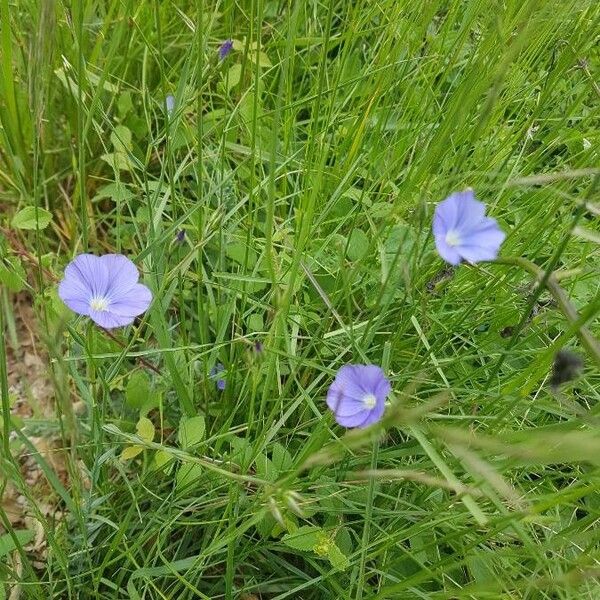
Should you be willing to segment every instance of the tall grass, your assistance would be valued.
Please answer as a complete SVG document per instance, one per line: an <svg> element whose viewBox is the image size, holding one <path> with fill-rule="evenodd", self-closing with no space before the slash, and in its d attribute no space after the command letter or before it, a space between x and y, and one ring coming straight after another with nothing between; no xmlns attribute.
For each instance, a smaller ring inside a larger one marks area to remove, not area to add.
<svg viewBox="0 0 600 600"><path fill-rule="evenodd" d="M599 485L597 322L600 300L598 284L598 122L600 91L596 82L600 9L592 0L325 1L176 2L0 0L1 53L0 140L4 270L27 275L9 287L4 272L1 316L2 478L22 495L31 519L14 526L0 503L0 577L18 598L355 598L597 598ZM55 284L74 254L121 252L135 260L156 300L138 324L108 336L61 306ZM447 270L435 252L430 233L432 207L451 192L471 186L508 234L500 262ZM392 404L376 431L344 434L327 412L323 397L338 367L349 362L383 364L393 383ZM8 417L12 403L6 354L19 355L19 325L14 293L19 288L38 316L34 328L53 384L52 416ZM565 344L586 356L584 375L555 391L548 382L553 356ZM14 229L11 216L30 205L53 216L48 228ZM28 486L21 467L28 456L42 473L47 497ZM219 393L209 372L218 362L225 366L226 389ZM54 457L38 450L39 437L57 441ZM217 48L229 37L235 41L232 53L220 61ZM165 110L169 93L175 97L174 111ZM56 475L57 455L67 476ZM41 531L35 545L27 530Z"/></svg>

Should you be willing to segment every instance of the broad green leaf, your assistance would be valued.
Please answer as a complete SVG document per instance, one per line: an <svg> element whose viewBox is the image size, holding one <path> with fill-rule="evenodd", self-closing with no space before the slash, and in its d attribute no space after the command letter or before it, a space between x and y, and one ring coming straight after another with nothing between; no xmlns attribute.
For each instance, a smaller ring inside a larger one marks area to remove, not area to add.
<svg viewBox="0 0 600 600"><path fill-rule="evenodd" d="M264 327L263 316L260 314L252 314L247 318L248 328L250 332L258 332L263 331Z"/></svg>
<svg viewBox="0 0 600 600"><path fill-rule="evenodd" d="M118 200L124 202L135 197L134 193L130 191L126 185L120 182L114 182L99 188L93 200L97 200L105 198L110 198L116 201Z"/></svg>
<svg viewBox="0 0 600 600"><path fill-rule="evenodd" d="M257 474L262 478L268 481L272 482L276 480L279 474L278 471L271 460L265 455L261 453L258 456L255 461Z"/></svg>
<svg viewBox="0 0 600 600"><path fill-rule="evenodd" d="M242 68L241 64L233 64L228 71L226 79L226 85L227 91L229 91L239 84L241 76Z"/></svg>
<svg viewBox="0 0 600 600"><path fill-rule="evenodd" d="M0 558L2 558L15 550L16 546L13 537L9 534L0 535ZM31 530L15 530L14 533L21 546L26 545L34 539L35 532Z"/></svg>
<svg viewBox="0 0 600 600"><path fill-rule="evenodd" d="M12 256L5 259L5 262L0 262L0 283L6 286L11 291L16 293L20 291L25 287L26 281L26 273L20 261L17 257Z"/></svg>
<svg viewBox="0 0 600 600"><path fill-rule="evenodd" d="M121 460L126 461L124 460L129 460L137 456L143 452L143 446L139 445L132 445L124 448L121 454Z"/></svg>
<svg viewBox="0 0 600 600"><path fill-rule="evenodd" d="M141 409L144 404L148 399L150 392L150 381L148 375L143 371L138 371L133 372L128 381L125 392L125 402L128 407L137 410Z"/></svg>
<svg viewBox="0 0 600 600"><path fill-rule="evenodd" d="M308 551L313 551L322 541L324 533L322 529L318 527L309 525L299 527L294 533L287 534L282 538L282 542L289 547L297 550Z"/></svg>
<svg viewBox="0 0 600 600"><path fill-rule="evenodd" d="M248 467L253 455L253 450L251 445L247 439L234 436L230 439L231 449L230 457L233 462Z"/></svg>
<svg viewBox="0 0 600 600"><path fill-rule="evenodd" d="M350 563L348 557L344 555L338 547L332 542L331 543L328 548L327 557L334 568L338 570L345 570L349 567Z"/></svg>
<svg viewBox="0 0 600 600"><path fill-rule="evenodd" d="M100 156L101 159L112 167L114 171L129 171L133 170L133 165L129 158L125 153L121 152L116 152L112 153L105 153Z"/></svg>
<svg viewBox="0 0 600 600"><path fill-rule="evenodd" d="M179 491L190 486L202 476L203 470L201 465L194 463L182 463L177 471L176 482L176 487Z"/></svg>
<svg viewBox="0 0 600 600"><path fill-rule="evenodd" d="M256 527L257 531L263 539L268 539L271 535L277 522L273 516L270 512L265 512L262 519L257 523Z"/></svg>
<svg viewBox="0 0 600 600"><path fill-rule="evenodd" d="M152 467L154 469L161 470L165 470L173 462L174 458L172 454L166 451L162 450L157 450L154 456L154 459Z"/></svg>
<svg viewBox="0 0 600 600"><path fill-rule="evenodd" d="M198 445L204 441L205 435L205 420L204 416L195 416L197 417L186 418L182 418L179 429L178 436L179 445L184 449L189 449Z"/></svg>
<svg viewBox="0 0 600 600"><path fill-rule="evenodd" d="M130 92L127 91L120 94L117 104L118 109L120 116L124 117L133 109L133 105Z"/></svg>
<svg viewBox="0 0 600 600"><path fill-rule="evenodd" d="M130 130L126 127L122 125L117 125L112 133L111 132L110 138L114 148L115 152L121 152L127 155L127 152L132 150L132 135Z"/></svg>
<svg viewBox="0 0 600 600"><path fill-rule="evenodd" d="M226 246L225 252L230 259L241 265L246 264L249 269L253 268L257 261L257 256L256 252L241 242L232 242Z"/></svg>
<svg viewBox="0 0 600 600"><path fill-rule="evenodd" d="M136 432L144 441L151 442L153 441L155 433L155 428L151 420L146 417L141 417L138 422L136 426Z"/></svg>
<svg viewBox="0 0 600 600"><path fill-rule="evenodd" d="M37 228L42 229L46 228L52 220L52 216L50 212L40 207L37 208L37 221L36 218L36 208L32 206L28 206L16 213L12 220L12 227L19 229L32 230L36 229L36 222L37 224Z"/></svg>
<svg viewBox="0 0 600 600"><path fill-rule="evenodd" d="M354 229L351 233L348 241L347 254L348 258L353 261L357 261L364 257L368 251L369 247L369 237L360 229Z"/></svg>
<svg viewBox="0 0 600 600"><path fill-rule="evenodd" d="M411 254L415 241L415 235L412 229L410 229L408 225L401 223L394 226L391 230L384 244L386 259L389 263L393 261L398 252L402 256L408 256Z"/></svg>
<svg viewBox="0 0 600 600"><path fill-rule="evenodd" d="M273 444L272 453L272 461L276 469L281 473L290 470L293 466L293 460L290 454L284 446L281 443L277 442Z"/></svg>

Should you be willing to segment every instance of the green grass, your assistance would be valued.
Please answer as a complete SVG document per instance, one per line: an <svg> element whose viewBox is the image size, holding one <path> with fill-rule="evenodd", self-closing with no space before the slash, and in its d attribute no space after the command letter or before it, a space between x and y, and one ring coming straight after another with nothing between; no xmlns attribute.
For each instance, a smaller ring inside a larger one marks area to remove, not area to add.
<svg viewBox="0 0 600 600"><path fill-rule="evenodd" d="M599 387L596 316L600 312L598 206L600 90L598 86L600 9L594 0L448 0L175 2L0 0L0 202L2 206L1 330L2 448L0 452L0 491L8 484L27 500L30 519L12 528L3 503L0 509L0 595L28 598L383 599L598 599L600 491ZM140 268L156 299L142 321L109 337L62 306L55 288L69 259L82 251L127 253ZM430 236L434 203L470 185L508 235L499 262L446 271ZM347 362L381 363L393 382L393 398L381 428L348 435L334 423L323 399L337 369ZM38 317L33 325L52 383L52 414L34 409L32 418L7 417L13 399L5 359L21 345L14 293L19 290ZM586 356L583 375L555 392L548 383L554 353L565 345ZM13 215L27 206L52 213L48 227L24 231L11 225ZM34 445L40 437L59 442L66 480ZM46 498L26 483L21 467L28 456L43 474ZM227 389L218 393L208 373L217 362L226 366ZM216 49L227 38L236 40L234 51L221 63ZM175 95L177 108L167 116L166 95ZM139 445L137 456L123 461L121 452ZM35 527L42 543L30 541Z"/></svg>

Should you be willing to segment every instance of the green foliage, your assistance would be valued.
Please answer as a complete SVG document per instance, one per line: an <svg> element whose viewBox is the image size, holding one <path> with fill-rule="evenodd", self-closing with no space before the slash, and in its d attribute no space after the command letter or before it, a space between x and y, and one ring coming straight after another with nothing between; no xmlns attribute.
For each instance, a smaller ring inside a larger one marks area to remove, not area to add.
<svg viewBox="0 0 600 600"><path fill-rule="evenodd" d="M2 412L0 443L0 490L13 490L28 511L28 531L15 530L21 549L0 532L0 580L30 598L302 598L308 600L408 598L504 598L597 600L599 486L598 431L600 377L581 335L584 324L597 337L600 310L598 176L597 1L515 0L265 2L0 2L0 191L5 224L0 255L0 392ZM64 308L55 288L69 259L80 252L127 254L155 295L152 309L132 326L105 333ZM508 234L501 255L525 257L541 270L552 269L569 309L515 262L448 268L436 254L430 232L434 203L470 185ZM345 433L334 423L323 399L336 369L348 362L383 364L394 388L381 430ZM587 357L582 374L555 391L548 384L554 353L566 344ZM227 366L225 390L218 390L209 369L218 362ZM47 362L47 381L32 380L34 357ZM221 62L216 50L229 37L235 49ZM31 469L41 472L39 489L26 478ZM167 115L165 96L176 97L175 110ZM39 440L52 440L52 451L38 450ZM10 522L0 502L0 529Z"/></svg>
<svg viewBox="0 0 600 600"><path fill-rule="evenodd" d="M22 209L14 215L11 223L14 228L27 230L44 229L49 225L52 219L51 213L43 208L29 206Z"/></svg>

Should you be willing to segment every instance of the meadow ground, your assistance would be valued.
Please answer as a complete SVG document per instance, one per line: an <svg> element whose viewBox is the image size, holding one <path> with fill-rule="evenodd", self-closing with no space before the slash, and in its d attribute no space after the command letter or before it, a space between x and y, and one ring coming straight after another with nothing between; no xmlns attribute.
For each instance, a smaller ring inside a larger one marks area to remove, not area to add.
<svg viewBox="0 0 600 600"><path fill-rule="evenodd" d="M0 0L0 299L1 305L0 598L205 599L598 599L600 490L599 326L599 67L600 5L594 0L303 0L273 1ZM135 262L155 299L135 324L108 333L64 307L56 290L68 261L81 252L125 254ZM498 261L449 268L436 252L430 226L435 205L451 193L471 186L507 235ZM336 423L324 399L339 368L348 363L380 364L393 384L384 420L368 429L346 431ZM558 350L567 347L583 360L583 367L551 369Z"/></svg>

